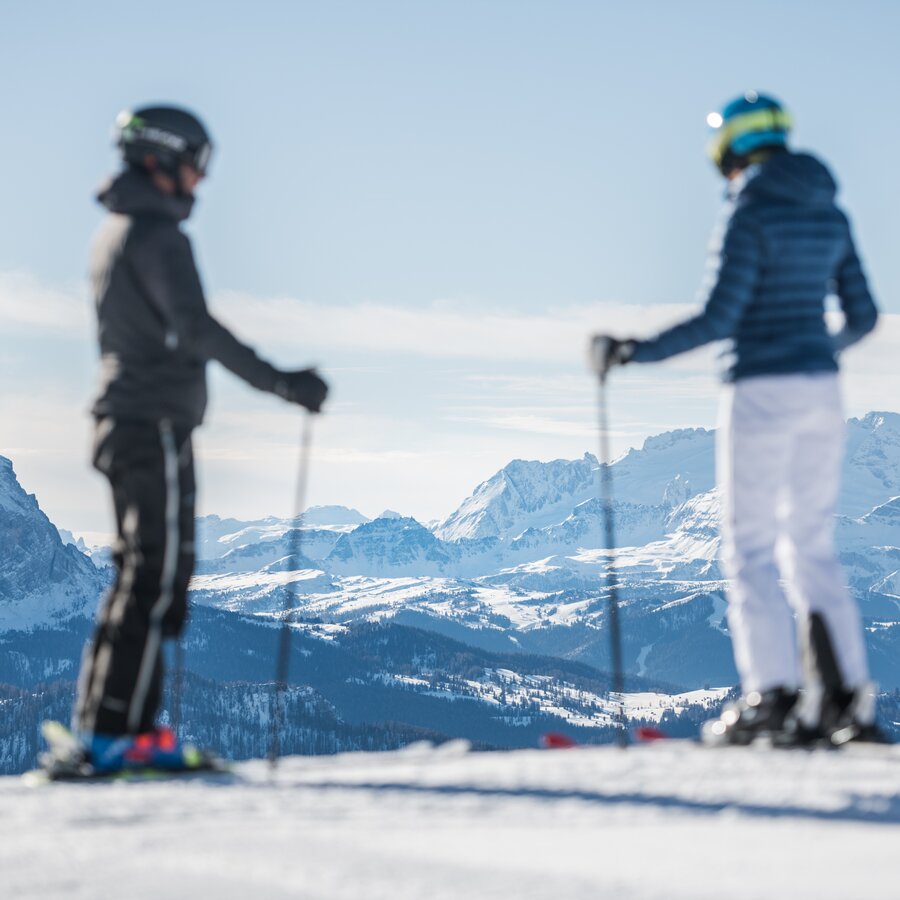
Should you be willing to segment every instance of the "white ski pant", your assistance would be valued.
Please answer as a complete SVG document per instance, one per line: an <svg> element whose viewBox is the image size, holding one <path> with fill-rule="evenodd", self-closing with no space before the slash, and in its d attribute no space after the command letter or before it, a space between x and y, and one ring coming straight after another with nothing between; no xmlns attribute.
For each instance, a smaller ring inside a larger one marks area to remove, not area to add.
<svg viewBox="0 0 900 900"><path fill-rule="evenodd" d="M794 689L803 683L794 614L801 630L809 613L818 612L826 623L844 683L851 688L865 683L868 675L860 613L850 595L834 549L834 519L844 447L844 422L837 376L831 372L754 377L726 386L722 399L717 444L717 477L722 499L722 562L728 585L728 621L743 693L783 686Z"/></svg>

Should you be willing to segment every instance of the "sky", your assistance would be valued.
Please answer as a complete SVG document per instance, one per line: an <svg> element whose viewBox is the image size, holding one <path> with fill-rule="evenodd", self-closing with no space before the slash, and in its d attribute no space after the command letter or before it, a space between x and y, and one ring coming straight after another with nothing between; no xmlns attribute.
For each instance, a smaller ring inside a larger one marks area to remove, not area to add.
<svg viewBox="0 0 900 900"><path fill-rule="evenodd" d="M596 449L596 388L584 365L586 337L596 331L642 336L693 310L722 184L705 156L706 114L747 88L772 92L789 106L797 123L794 146L815 151L834 168L884 320L875 338L846 357L847 414L899 407L900 273L892 252L900 241L900 176L892 155L900 145L900 119L892 113L900 68L893 41L900 30L900 5L892 2L762 2L729 11L721 3L465 1L397 2L112 3L35 1L6 7L0 45L5 174L0 186L0 452L12 459L21 482L57 524L78 532L108 532L112 518L103 481L88 465L91 425L88 415L97 362L92 306L85 275L89 242L102 214L91 194L117 164L110 128L120 108L174 101L200 113L216 140L212 167L189 225L212 311L264 357L285 368L317 363L334 388L325 414L316 420L309 501L353 506L372 517L387 507L426 521L447 516L476 486L513 458L573 458ZM300 427L298 410L250 389L211 363L208 422L197 434L201 512L248 518L291 515ZM714 427L717 399L716 353L708 348L661 365L625 368L609 384L614 452L671 427Z"/></svg>

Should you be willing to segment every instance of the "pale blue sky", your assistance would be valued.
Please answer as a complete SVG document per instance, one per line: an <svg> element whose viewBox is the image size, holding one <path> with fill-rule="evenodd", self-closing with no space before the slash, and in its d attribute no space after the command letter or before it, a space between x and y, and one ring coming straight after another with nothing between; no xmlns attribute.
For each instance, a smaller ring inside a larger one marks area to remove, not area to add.
<svg viewBox="0 0 900 900"><path fill-rule="evenodd" d="M0 40L5 175L0 184L0 298L4 437L0 446L45 507L68 528L101 531L108 517L101 483L84 465L94 351L83 281L88 240L100 216L90 192L116 162L108 138L117 110L147 101L178 101L202 113L218 145L191 229L212 303L236 330L284 365L318 359L336 384L332 413L320 430L312 501L355 504L371 516L387 505L426 518L445 515L475 485L512 457L574 456L592 447L591 380L582 374L582 337L593 327L635 327L669 319L694 297L722 186L704 156L706 112L748 87L780 95L795 114L797 146L813 148L834 166L882 307L900 314L898 170L900 119L894 114L900 5L892 2L757 2L748 7L702 2L338 2L158 3L34 2L7 5ZM205 455L202 511L241 515L288 514L295 422L282 406L214 372L210 427L199 438ZM715 384L707 354L674 367L623 373L616 383L618 448L668 426L713 424ZM898 387L867 358L850 393L851 413L888 403Z"/></svg>

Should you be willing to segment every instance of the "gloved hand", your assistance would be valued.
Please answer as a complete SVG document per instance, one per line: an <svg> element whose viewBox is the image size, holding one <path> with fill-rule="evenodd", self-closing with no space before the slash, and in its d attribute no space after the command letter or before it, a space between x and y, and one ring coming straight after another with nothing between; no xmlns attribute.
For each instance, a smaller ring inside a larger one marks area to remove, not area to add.
<svg viewBox="0 0 900 900"><path fill-rule="evenodd" d="M591 340L589 351L589 365L601 378L605 378L612 367L624 365L630 361L636 348L636 340L622 340L606 335L595 335Z"/></svg>
<svg viewBox="0 0 900 900"><path fill-rule="evenodd" d="M318 413L328 393L328 385L318 374L314 368L280 373L275 385L275 393L289 402L301 405L313 413Z"/></svg>

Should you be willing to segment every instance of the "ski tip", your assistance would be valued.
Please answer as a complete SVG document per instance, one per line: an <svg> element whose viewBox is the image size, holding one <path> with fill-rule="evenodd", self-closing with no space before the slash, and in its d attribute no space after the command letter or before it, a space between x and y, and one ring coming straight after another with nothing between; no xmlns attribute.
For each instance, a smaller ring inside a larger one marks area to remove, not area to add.
<svg viewBox="0 0 900 900"><path fill-rule="evenodd" d="M55 740L70 741L76 740L70 729L60 722L55 720L45 720L41 722L40 729L42 735L48 743Z"/></svg>
<svg viewBox="0 0 900 900"><path fill-rule="evenodd" d="M669 739L670 737L666 732L653 726L642 726L635 729L635 737L637 741L643 743L652 742Z"/></svg>
<svg viewBox="0 0 900 900"><path fill-rule="evenodd" d="M21 774L20 779L27 787L37 787L48 784L50 781L47 771L41 768L27 771Z"/></svg>
<svg viewBox="0 0 900 900"><path fill-rule="evenodd" d="M578 742L563 733L557 732L549 732L541 735L540 740L540 746L544 749L566 749L578 746Z"/></svg>

